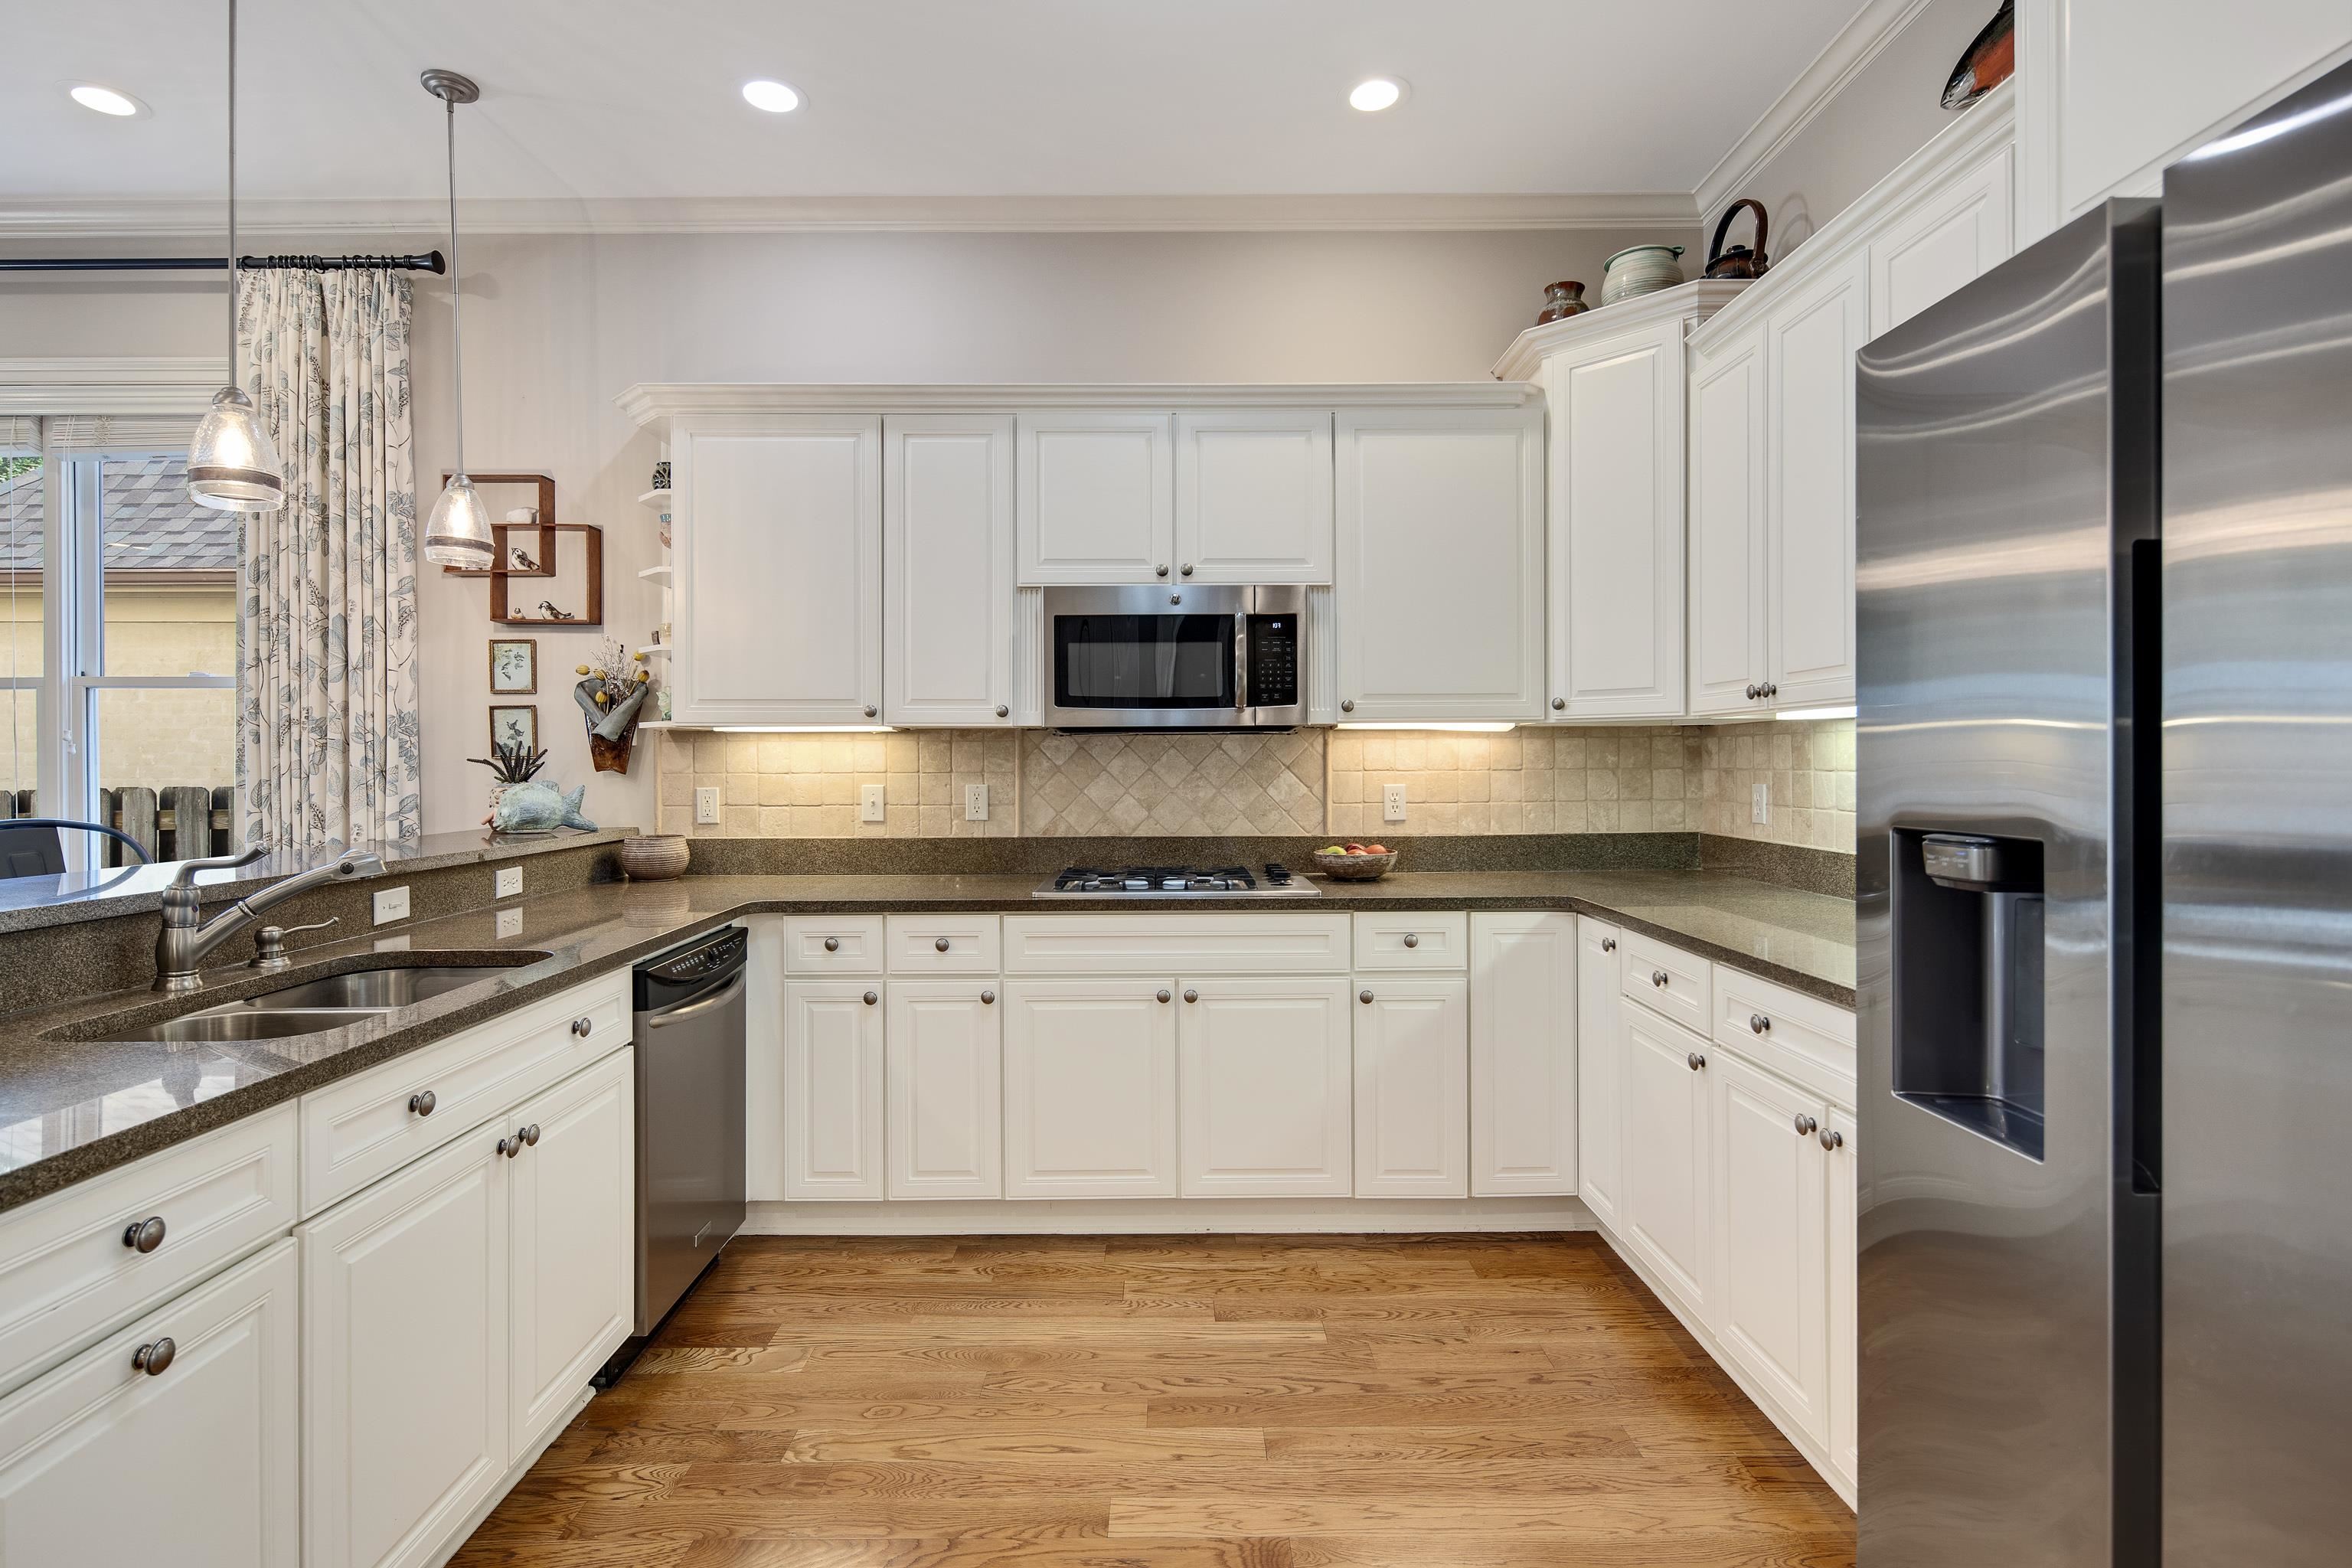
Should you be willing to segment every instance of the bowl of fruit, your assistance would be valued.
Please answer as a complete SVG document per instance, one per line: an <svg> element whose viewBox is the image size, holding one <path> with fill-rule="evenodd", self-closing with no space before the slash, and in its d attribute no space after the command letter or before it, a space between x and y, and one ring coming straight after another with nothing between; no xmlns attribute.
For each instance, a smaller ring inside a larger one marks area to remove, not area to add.
<svg viewBox="0 0 2352 1568"><path fill-rule="evenodd" d="M1398 852L1379 844L1367 845L1350 841L1341 845L1333 845L1316 851L1313 858L1318 870L1338 880L1366 881L1378 879L1393 868Z"/></svg>

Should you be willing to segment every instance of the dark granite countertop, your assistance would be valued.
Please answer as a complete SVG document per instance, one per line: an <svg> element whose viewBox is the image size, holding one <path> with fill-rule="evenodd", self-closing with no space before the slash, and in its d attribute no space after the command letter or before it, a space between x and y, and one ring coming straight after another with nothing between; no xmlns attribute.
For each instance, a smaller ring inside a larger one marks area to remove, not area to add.
<svg viewBox="0 0 2352 1568"><path fill-rule="evenodd" d="M165 999L129 991L0 1018L0 1212L381 1063L746 914L957 910L1045 913L1238 909L1297 912L1391 909L1555 909L1592 914L1843 1006L1853 1005L1855 961L1852 901L1713 871L1402 872L1373 884L1326 884L1320 900L1187 900L1178 906L1108 899L1033 900L1035 874L697 876L667 882L610 883L422 922L379 946L371 939L306 950L305 962L285 973L257 977L238 967L213 973L199 996ZM341 970L488 958L504 964L476 984L360 1023L289 1040L163 1044L108 1040L127 1027ZM497 916L520 909L521 933L498 937Z"/></svg>

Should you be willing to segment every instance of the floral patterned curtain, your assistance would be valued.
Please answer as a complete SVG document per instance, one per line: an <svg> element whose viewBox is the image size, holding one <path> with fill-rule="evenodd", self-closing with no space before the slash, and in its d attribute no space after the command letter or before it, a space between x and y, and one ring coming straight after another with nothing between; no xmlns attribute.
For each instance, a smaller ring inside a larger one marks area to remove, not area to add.
<svg viewBox="0 0 2352 1568"><path fill-rule="evenodd" d="M243 843L301 850L416 839L421 827L415 587L415 501L409 378L411 288L405 277L384 270L247 272L240 304L240 337L248 385L284 463L287 503L278 511L243 515L238 634L241 668L237 756Z"/></svg>

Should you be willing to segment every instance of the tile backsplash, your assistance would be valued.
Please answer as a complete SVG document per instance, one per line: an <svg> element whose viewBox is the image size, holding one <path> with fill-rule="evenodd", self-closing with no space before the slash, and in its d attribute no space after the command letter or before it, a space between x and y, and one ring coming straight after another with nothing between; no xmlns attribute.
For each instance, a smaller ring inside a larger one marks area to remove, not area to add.
<svg viewBox="0 0 2352 1568"><path fill-rule="evenodd" d="M1040 731L917 731L883 735L729 735L665 731L658 749L660 830L711 837L873 837L1309 835L1367 838L1440 834L1699 832L1853 853L1854 731L1851 720L1706 726L1524 728L1502 733L1307 730L1278 734L1068 734ZM859 821L859 789L869 783L885 785L886 822ZM721 822L693 824L696 787L721 789ZM1383 822L1381 792L1393 783L1406 786L1407 821ZM990 820L965 821L964 785L989 785ZM1759 782L1768 789L1767 823L1752 822L1752 791Z"/></svg>

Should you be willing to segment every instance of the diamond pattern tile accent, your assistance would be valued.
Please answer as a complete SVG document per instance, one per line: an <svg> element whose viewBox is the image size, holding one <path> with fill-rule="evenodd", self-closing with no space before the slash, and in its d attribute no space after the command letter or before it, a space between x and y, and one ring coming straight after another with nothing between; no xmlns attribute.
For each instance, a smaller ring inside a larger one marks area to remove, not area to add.
<svg viewBox="0 0 2352 1568"><path fill-rule="evenodd" d="M1313 834L1324 832L1324 739L1319 731L1259 735L1031 734L1024 737L1024 777L1034 782L1023 793L1021 826L1024 836L1080 837L1113 833L1164 835Z"/></svg>

